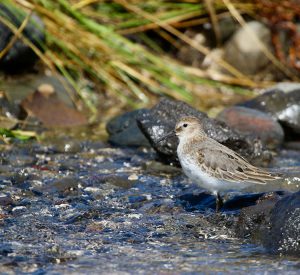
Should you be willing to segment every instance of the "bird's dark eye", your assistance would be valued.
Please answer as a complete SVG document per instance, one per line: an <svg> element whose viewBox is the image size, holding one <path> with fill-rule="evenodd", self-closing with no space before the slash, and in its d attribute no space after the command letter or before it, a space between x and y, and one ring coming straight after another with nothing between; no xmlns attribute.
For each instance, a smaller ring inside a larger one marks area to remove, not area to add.
<svg viewBox="0 0 300 275"><path fill-rule="evenodd" d="M186 123L182 125L184 126L182 127L186 127L185 128L189 125Z"/></svg>

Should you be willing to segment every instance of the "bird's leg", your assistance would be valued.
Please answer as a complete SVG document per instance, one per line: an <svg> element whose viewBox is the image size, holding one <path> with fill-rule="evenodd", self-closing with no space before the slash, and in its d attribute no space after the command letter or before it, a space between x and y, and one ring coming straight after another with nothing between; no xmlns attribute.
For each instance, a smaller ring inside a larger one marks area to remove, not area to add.
<svg viewBox="0 0 300 275"><path fill-rule="evenodd" d="M223 201L218 191L216 194L216 212L220 212L219 211L223 206Z"/></svg>

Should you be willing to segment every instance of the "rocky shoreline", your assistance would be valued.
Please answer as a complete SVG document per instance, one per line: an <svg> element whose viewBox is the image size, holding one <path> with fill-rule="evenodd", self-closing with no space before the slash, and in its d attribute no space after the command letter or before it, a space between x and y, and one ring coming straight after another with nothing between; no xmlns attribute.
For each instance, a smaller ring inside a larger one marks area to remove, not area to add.
<svg viewBox="0 0 300 275"><path fill-rule="evenodd" d="M108 89L99 79L97 83L78 74L76 85L80 86L81 97L94 106L93 122L74 88L66 78L52 72L40 63L37 51L43 53L47 42L46 25L38 15L30 12L27 23L27 10L17 9L8 2L0 3L0 14L18 29L26 21L22 34L39 50L35 51L4 24L0 23L0 52L5 53L0 60L0 110L2 135L0 157L0 273L7 274L174 274L275 273L299 274L300 247L300 83L282 82L265 90L257 91L259 95L252 99L237 93L226 85L207 85L200 80L182 85L188 90L188 84L193 85L194 106L202 106L205 111L215 106L218 113L211 117L183 102L164 96L155 106L135 110L117 116L106 123L107 118L121 112L119 105L123 98L110 101ZM176 154L177 138L157 142L163 135L172 130L179 116L193 115L204 121L205 130L210 137L238 152L254 164L285 175L283 179L262 188L256 187L248 189L243 193L234 191L225 195L225 203L220 213L215 213L215 198L183 176ZM227 80L233 76L215 61L222 58L231 64L253 84L257 81L286 81L288 75L273 64L249 32L254 32L266 48L272 52L272 31L263 23L249 19L242 28L230 17L220 19L220 46L214 37L211 23L199 28L187 27L183 34L199 46L208 48L210 53L205 55L182 41L176 41L175 48L160 37L156 42L170 48L169 54L183 63L215 80ZM281 38L284 49L287 71L296 76L300 73L288 61L293 37L282 31ZM147 93L150 85L141 82L121 68L123 74L117 75L126 85L128 80L131 85L121 87L140 87ZM27 139L26 143L12 134L16 128L43 135L41 140ZM62 66L70 75L74 71L71 55L66 58L71 68ZM99 123L103 129L105 122L109 140L99 135ZM156 89L147 100L151 102L158 98ZM130 93L116 85L117 95ZM90 60L96 52L88 49L86 60ZM140 37L133 35L123 36L131 42ZM137 67L128 67L140 70L143 78L149 71ZM135 101L146 106L144 95L140 98ZM152 81L160 72L156 69L154 74L147 79ZM178 84L175 79L165 90ZM85 68L81 73L89 73ZM149 62L151 68L156 64Z"/></svg>
<svg viewBox="0 0 300 275"><path fill-rule="evenodd" d="M204 127L208 135L223 144L238 152L256 165L267 166L271 164L274 154L288 141L298 139L298 107L296 98L300 87L295 86L291 89L289 84L274 87L262 95L247 102L241 103L237 106L228 108L221 112L216 119L208 118L205 113L197 111L185 103L164 98L150 110L144 109L124 114L114 119L107 124L107 130L110 135L109 141L115 145L140 146L151 146L155 150L160 161L179 166L176 154L177 139L173 138L163 142L157 142L161 137L174 128L176 121L180 116L191 115L196 116L204 122ZM299 233L299 205L300 201L299 192L290 194L283 191L282 186L275 185L273 191L262 194L245 195L237 200L233 198L225 204L223 211L242 210L238 217L238 223L232 226L237 229L236 234L258 242L274 253L290 255L296 255L300 252ZM214 200L207 195L200 195L200 197L187 196L196 206L199 202L201 211L214 207ZM131 136L135 138L134 143L130 143L132 139ZM289 182L286 177L282 181ZM284 223L291 223L287 227ZM283 213L283 209L288 210ZM146 137L149 143L145 141Z"/></svg>

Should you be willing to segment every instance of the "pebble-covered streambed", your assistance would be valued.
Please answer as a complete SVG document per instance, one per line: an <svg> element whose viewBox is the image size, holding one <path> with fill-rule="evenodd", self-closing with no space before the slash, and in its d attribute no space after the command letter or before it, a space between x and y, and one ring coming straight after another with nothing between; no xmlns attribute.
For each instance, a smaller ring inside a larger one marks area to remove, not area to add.
<svg viewBox="0 0 300 275"><path fill-rule="evenodd" d="M179 169L156 162L154 152L141 149L115 148L100 142L86 142L70 141L50 144L35 143L14 145L2 145L0 175L0 274L23 273L46 274L102 274L147 273L172 274L201 272L212 273L235 272L240 273L247 272L253 274L280 273L299 274L299 259L268 254L263 247L236 237L235 232L237 211L226 211L218 214L214 213L214 198L204 193L196 186L191 184ZM285 150L275 162L278 167L299 165L300 153ZM297 169L290 169L293 175L298 173ZM297 176L291 186L295 189ZM202 210L211 206L211 210Z"/></svg>

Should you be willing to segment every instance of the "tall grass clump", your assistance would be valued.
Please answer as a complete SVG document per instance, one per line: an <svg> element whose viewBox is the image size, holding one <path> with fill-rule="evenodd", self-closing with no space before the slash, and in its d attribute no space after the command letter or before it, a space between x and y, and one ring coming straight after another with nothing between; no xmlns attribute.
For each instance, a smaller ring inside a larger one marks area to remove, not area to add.
<svg viewBox="0 0 300 275"><path fill-rule="evenodd" d="M216 1L212 9L207 8L207 1L182 0L178 1L138 1L70 0L5 0L29 12L37 13L45 22L47 40L46 45L42 45L44 51L34 48L35 52L39 55L44 63L55 73L63 74L75 88L79 96L91 110L95 112L95 102L83 92L78 79L87 78L100 86L102 90L110 96L115 97L127 104L135 106L145 106L154 98L161 95L165 95L192 103L199 90L199 85L217 86L227 84L233 84L239 86L231 89L235 92L249 92L248 90L240 87L256 87L262 84L253 81L228 64L223 60L214 60L222 67L231 73L231 76L219 75L213 75L198 68L194 68L181 64L165 52L147 32L150 30L156 33L171 43L181 40L205 55L210 54L209 49L197 44L183 33L182 29L209 21L219 15L228 12L223 1ZM251 12L252 8L251 4L241 2L235 6L241 11ZM216 34L218 29L217 20L212 20ZM8 26L17 34L18 26ZM141 44L133 41L132 36L138 37ZM32 47L29 41L20 34L21 38Z"/></svg>

